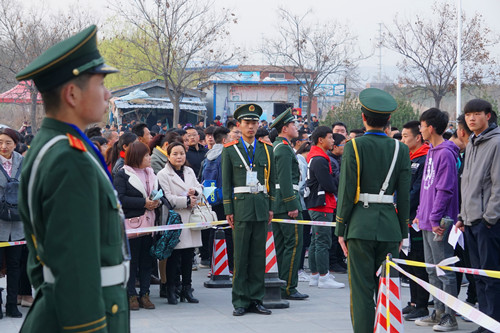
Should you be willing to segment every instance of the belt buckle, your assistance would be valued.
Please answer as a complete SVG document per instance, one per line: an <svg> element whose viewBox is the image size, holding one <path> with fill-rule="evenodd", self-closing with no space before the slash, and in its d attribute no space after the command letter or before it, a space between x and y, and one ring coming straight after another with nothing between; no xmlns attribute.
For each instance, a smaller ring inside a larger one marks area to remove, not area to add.
<svg viewBox="0 0 500 333"><path fill-rule="evenodd" d="M250 193L254 193L252 194L258 193L258 186L256 185L251 185L249 186L250 190Z"/></svg>

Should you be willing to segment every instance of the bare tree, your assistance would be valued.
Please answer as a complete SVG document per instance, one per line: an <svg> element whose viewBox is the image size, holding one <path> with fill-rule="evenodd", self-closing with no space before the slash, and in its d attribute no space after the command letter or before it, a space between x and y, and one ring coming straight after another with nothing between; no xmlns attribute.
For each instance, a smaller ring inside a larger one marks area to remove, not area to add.
<svg viewBox="0 0 500 333"><path fill-rule="evenodd" d="M162 77L165 82L166 93L173 105L173 127L179 122L180 105L186 88L193 87L205 79L234 57L234 53L228 52L227 45L222 45L229 33L229 24L238 22L230 10L214 11L214 1L206 0L127 0L126 3L119 3L112 6L124 25L114 38L118 41L116 51L127 61L124 61L129 70L137 72L148 72L157 77Z"/></svg>
<svg viewBox="0 0 500 333"><path fill-rule="evenodd" d="M310 22L310 10L300 17L291 13L286 9L282 8L278 10L279 16L278 37L266 39L261 51L267 59L268 63L294 76L297 80L302 82L302 88L308 97L307 120L311 120L311 108L312 100L323 84L335 75L345 78L352 71L356 70L357 64L361 57L356 55L355 49L356 37L351 34L348 27L335 21L322 24Z"/></svg>
<svg viewBox="0 0 500 333"><path fill-rule="evenodd" d="M431 94L435 102L435 106L439 108L442 98L456 87L457 53L457 15L455 7L445 2L439 5L436 1L433 8L435 16L427 18L418 15L413 19L400 19L396 17L392 29L386 28L386 33L384 37L384 45L403 56L403 60L397 64L402 73L400 82L414 88ZM491 30L484 25L484 19L477 13L469 19L463 13L461 18L463 23L461 56L463 72L463 84L482 84L484 80L495 75L493 67L495 63L490 54L489 48L498 43L498 37L494 36Z"/></svg>
<svg viewBox="0 0 500 333"><path fill-rule="evenodd" d="M50 13L46 8L38 6L26 10L19 2L7 0L0 0L0 70L4 75L0 76L4 86L16 84L15 75L22 69L51 46L74 33L89 24L88 14L84 11L73 8L68 12L72 14ZM31 96L30 119L32 128L35 134L37 129L37 101L38 91L35 85L27 85ZM80 15L74 16L75 11Z"/></svg>

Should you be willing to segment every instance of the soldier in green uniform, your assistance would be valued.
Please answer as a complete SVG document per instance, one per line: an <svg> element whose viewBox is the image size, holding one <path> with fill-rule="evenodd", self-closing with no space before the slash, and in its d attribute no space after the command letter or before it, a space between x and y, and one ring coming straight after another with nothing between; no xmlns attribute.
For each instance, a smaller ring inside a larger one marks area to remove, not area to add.
<svg viewBox="0 0 500 333"><path fill-rule="evenodd" d="M396 140L389 138L384 134L383 129L393 111L398 107L393 97L384 91L373 88L362 90L359 96L363 121L367 131L363 137L351 140L345 145L341 169L336 220L337 224L336 231L341 246L348 259L348 269L351 294L351 316L354 332L359 333L373 332L375 312L374 295L378 289L376 272L389 252L397 258L403 238L408 236L409 197L411 173L408 147Z"/></svg>
<svg viewBox="0 0 500 333"><path fill-rule="evenodd" d="M232 296L232 302L234 307L233 316L240 316L248 312L253 312L267 315L272 313L261 304L265 294L264 278L266 259L266 240L268 224L273 218L271 202L273 198L275 189L273 156L272 145L255 139L259 118L262 113L262 108L256 104L245 104L234 111L234 118L238 121L237 125L242 133L242 137L225 145L222 154L222 180L223 202L225 212L228 223L233 229L234 257L234 266Z"/></svg>
<svg viewBox="0 0 500 333"><path fill-rule="evenodd" d="M107 66L97 50L95 25L53 46L16 75L17 80L33 80L43 98L46 114L40 130L34 139L24 161L20 185L19 211L24 224L27 243L29 249L28 272L32 283L36 290L36 297L20 332L129 332L129 316L127 295L124 286L128 279L128 252L125 241L121 210L103 157L82 131L89 125L101 121L107 109L110 95L103 82L105 74L117 72L115 68Z"/></svg>
<svg viewBox="0 0 500 333"><path fill-rule="evenodd" d="M289 108L278 116L269 128L276 128L279 134L273 145L273 149L275 161L276 179L276 197L273 203L273 208L274 218L279 219L302 219L300 199L298 193L300 176L299 165L293 149L291 146L291 140L298 137L298 131L296 126L294 117ZM288 224L275 222L272 226L278 264L279 278L287 283L282 288L282 297L292 300L302 300L308 298L308 295L300 293L297 289L298 281L298 272L303 242L303 226L296 224Z"/></svg>

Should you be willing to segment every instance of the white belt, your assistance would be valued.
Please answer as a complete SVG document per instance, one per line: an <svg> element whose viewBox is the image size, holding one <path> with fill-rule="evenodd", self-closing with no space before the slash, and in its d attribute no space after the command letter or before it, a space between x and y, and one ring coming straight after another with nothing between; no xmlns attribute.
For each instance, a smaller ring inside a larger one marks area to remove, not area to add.
<svg viewBox="0 0 500 333"><path fill-rule="evenodd" d="M247 186L243 186L235 187L234 189L234 193L256 193L263 192L265 188L263 185L257 185L253 187ZM252 188L254 189L252 192Z"/></svg>
<svg viewBox="0 0 500 333"><path fill-rule="evenodd" d="M101 287L107 287L116 285L121 284L125 285L128 281L129 277L130 265L130 261L127 260L118 265L112 266L101 267ZM55 283L55 278L50 268L46 266L43 266L43 275L45 283Z"/></svg>
<svg viewBox="0 0 500 333"><path fill-rule="evenodd" d="M299 185L297 185L293 184L293 189L297 191L299 191ZM275 187L276 189L280 189L280 184L276 184Z"/></svg>
<svg viewBox="0 0 500 333"><path fill-rule="evenodd" d="M367 208L369 203L381 203L390 204L394 203L394 197L391 195L370 194L368 194L370 193L361 193L358 201L362 201L364 203L364 207Z"/></svg>

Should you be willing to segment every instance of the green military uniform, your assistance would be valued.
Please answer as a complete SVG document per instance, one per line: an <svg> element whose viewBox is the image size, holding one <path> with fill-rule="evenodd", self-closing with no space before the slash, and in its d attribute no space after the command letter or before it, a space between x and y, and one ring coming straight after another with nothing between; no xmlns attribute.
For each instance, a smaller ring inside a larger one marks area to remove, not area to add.
<svg viewBox="0 0 500 333"><path fill-rule="evenodd" d="M278 136L273 144L276 172L276 198L273 204L274 219L292 219L288 216L288 212L298 210L299 214L298 219L302 219L301 213L302 209L298 192L298 185L300 178L299 164L292 147L286 138ZM279 274L279 278L287 283L281 287L283 297L288 297L297 293L298 277L298 272L303 242L303 226L296 224L289 224L274 222L272 226L278 265ZM290 109L288 109L275 119L271 127L276 127L279 131L284 125L295 120Z"/></svg>
<svg viewBox="0 0 500 333"><path fill-rule="evenodd" d="M251 147L246 147L242 137L225 145L222 154L222 183L224 211L226 215L234 214L233 242L234 246L234 263L232 301L234 308L248 308L253 302L262 303L265 293L264 279L266 259L266 244L268 220L275 189L273 157L273 152L270 144L255 140ZM234 112L235 118L241 120L244 115L261 113L262 109L258 105L251 104L242 106ZM236 150L237 148L247 165L257 172L258 185L254 189L255 193L251 193L247 181L247 168ZM255 143L255 152L252 151ZM249 162L249 154L252 162Z"/></svg>
<svg viewBox="0 0 500 333"><path fill-rule="evenodd" d="M24 225L29 252L28 271L31 281L37 292L35 300L21 329L22 332L129 332L128 298L124 286L127 279L128 270L124 257L126 250L123 224L120 214L120 205L110 180L93 146L78 128L52 118L45 118L40 130L34 139L24 161L21 175L19 209ZM96 48L96 27L92 26L78 34L54 46L38 58L17 76L18 80L33 79L38 89L45 92L61 85L82 73L111 73L117 70L105 65ZM43 147L49 148L43 154Z"/></svg>
<svg viewBox="0 0 500 333"><path fill-rule="evenodd" d="M371 130L362 137L349 141L345 146L342 161L339 189L336 222L337 222L336 235L346 238L349 253L348 258L348 268L351 293L351 316L354 332L373 332L374 316L374 295L378 286L375 274L388 253L392 253L394 257L398 257L400 240L408 235L409 197L411 174L409 155L407 146L386 136L382 131ZM393 97L381 90L372 88L362 91L359 97L364 114L373 118L388 118L397 105ZM381 197L385 203L377 203L378 196L389 171L395 150L395 145L399 145L395 166L385 191ZM393 205L395 193L397 210Z"/></svg>

